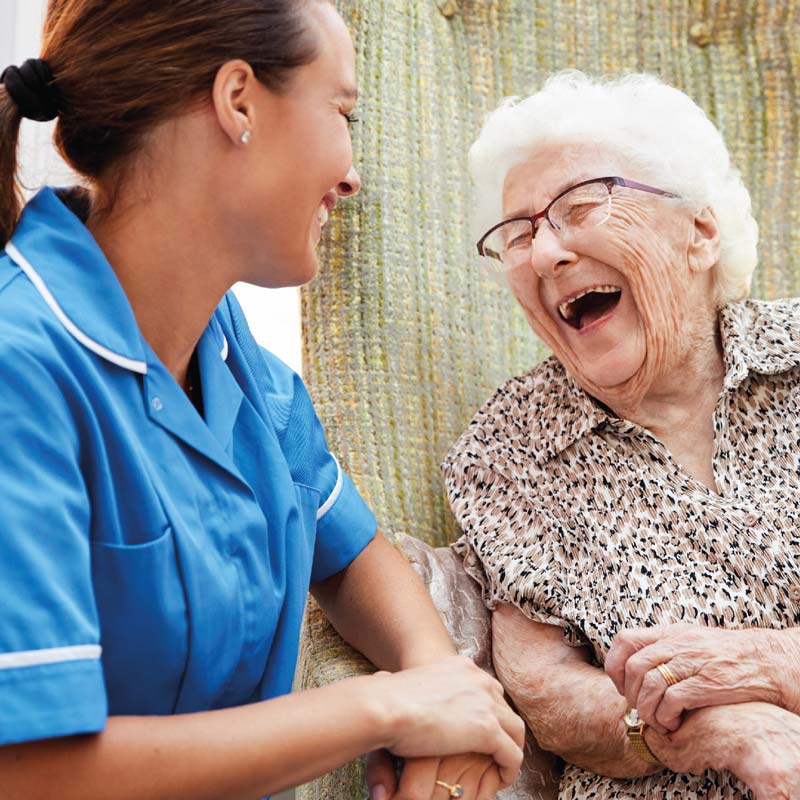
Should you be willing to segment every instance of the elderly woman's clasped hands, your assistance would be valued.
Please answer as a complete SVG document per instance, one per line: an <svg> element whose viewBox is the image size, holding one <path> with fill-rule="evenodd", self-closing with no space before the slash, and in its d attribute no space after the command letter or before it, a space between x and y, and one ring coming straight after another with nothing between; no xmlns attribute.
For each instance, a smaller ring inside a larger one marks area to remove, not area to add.
<svg viewBox="0 0 800 800"><path fill-rule="evenodd" d="M681 771L698 772L711 766L720 767L719 753L727 748L727 768L747 783L759 798L800 798L800 635L797 629L725 629L682 623L658 627L629 629L618 633L605 659L605 669L619 693L657 735L647 737L666 764ZM694 729L691 738L683 741L681 726L686 714L693 712L707 735L702 741Z"/></svg>
<svg viewBox="0 0 800 800"><path fill-rule="evenodd" d="M753 629L733 630L678 623L662 627L629 629L616 636L604 667L618 690L638 712L641 719L660 733L678 730L683 712L703 707L758 701L780 706L792 710L800 710L800 648L797 635L793 630Z"/></svg>

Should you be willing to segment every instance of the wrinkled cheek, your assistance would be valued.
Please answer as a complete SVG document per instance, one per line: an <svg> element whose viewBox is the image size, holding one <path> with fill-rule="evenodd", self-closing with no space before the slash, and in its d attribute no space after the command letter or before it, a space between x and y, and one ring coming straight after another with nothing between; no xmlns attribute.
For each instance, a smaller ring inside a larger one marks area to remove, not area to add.
<svg viewBox="0 0 800 800"><path fill-rule="evenodd" d="M536 309L541 305L538 293L539 289L535 274L532 270L519 269L511 271L506 274L506 281L514 297L517 301L527 313L529 309Z"/></svg>
<svg viewBox="0 0 800 800"><path fill-rule="evenodd" d="M539 292L540 286L538 278L533 269L521 270L510 271L506 277L510 290L523 311L530 326L539 337L549 340L553 334L551 321L542 304Z"/></svg>

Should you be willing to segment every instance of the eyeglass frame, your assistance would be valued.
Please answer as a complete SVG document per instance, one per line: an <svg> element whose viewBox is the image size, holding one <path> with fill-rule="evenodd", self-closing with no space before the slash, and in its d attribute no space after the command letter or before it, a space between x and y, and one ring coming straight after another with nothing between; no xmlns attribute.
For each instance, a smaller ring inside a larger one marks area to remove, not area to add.
<svg viewBox="0 0 800 800"><path fill-rule="evenodd" d="M531 242L535 239L536 233L535 222L543 217L551 227L557 231L561 230L549 217L550 210L556 202L573 190L590 184L601 183L606 186L610 199L613 186L619 186L636 190L643 191L665 197L678 198L677 194L664 190L617 176L607 176L582 181L563 190L541 211L532 215L509 218L501 221L490 228L479 240L476 245L480 256L493 259L504 263L499 257L491 256L484 251L484 243L488 237L500 228L509 223L526 221L530 222L532 231Z"/></svg>

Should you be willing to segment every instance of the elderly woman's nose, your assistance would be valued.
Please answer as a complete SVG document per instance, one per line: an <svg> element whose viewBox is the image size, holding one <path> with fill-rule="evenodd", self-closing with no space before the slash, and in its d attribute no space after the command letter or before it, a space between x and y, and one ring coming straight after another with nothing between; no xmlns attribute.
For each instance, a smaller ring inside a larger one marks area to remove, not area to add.
<svg viewBox="0 0 800 800"><path fill-rule="evenodd" d="M554 277L577 261L577 255L566 247L559 232L548 225L542 225L538 230L532 244L531 260L533 268L540 277Z"/></svg>

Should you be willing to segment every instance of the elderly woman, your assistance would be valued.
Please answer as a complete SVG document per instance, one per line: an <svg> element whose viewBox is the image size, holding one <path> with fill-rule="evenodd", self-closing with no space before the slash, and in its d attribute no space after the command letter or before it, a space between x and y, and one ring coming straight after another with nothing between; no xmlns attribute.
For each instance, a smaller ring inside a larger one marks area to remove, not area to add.
<svg viewBox="0 0 800 800"><path fill-rule="evenodd" d="M495 667L540 744L564 758L561 798L681 798L800 797L800 465L800 306L797 301L746 301L758 242L750 200L718 131L690 98L650 76L632 75L606 84L566 71L526 100L506 102L489 117L469 157L479 190L480 254L504 276L532 328L555 353L529 373L507 381L482 408L444 462L449 499L465 533L456 546L493 611Z"/></svg>

